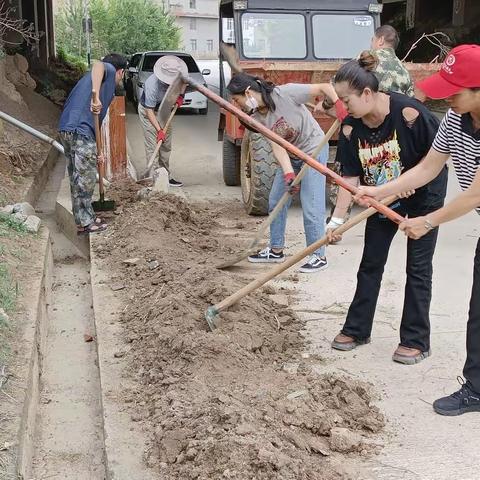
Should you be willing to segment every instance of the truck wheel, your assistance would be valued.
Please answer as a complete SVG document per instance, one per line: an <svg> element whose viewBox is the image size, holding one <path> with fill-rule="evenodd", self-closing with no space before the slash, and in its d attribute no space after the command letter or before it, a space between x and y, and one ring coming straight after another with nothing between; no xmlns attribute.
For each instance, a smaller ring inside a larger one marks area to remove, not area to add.
<svg viewBox="0 0 480 480"><path fill-rule="evenodd" d="M222 156L223 160L223 177L225 185L230 186L236 186L240 185L240 159L241 151L240 147L231 142L224 136L223 143L223 152Z"/></svg>
<svg viewBox="0 0 480 480"><path fill-rule="evenodd" d="M277 163L272 151L269 141L259 134L250 132L246 132L242 143L241 156L241 181L243 201L246 210L249 215L268 215L268 201L269 195L277 167Z"/></svg>

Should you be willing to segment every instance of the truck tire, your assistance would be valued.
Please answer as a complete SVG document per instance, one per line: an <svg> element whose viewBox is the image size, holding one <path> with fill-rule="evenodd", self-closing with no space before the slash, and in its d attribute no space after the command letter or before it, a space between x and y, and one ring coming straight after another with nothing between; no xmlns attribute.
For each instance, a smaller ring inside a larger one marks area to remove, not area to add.
<svg viewBox="0 0 480 480"><path fill-rule="evenodd" d="M230 186L236 186L240 185L240 162L241 148L228 140L225 136L223 139L223 150L222 154L223 168L223 177L225 185Z"/></svg>
<svg viewBox="0 0 480 480"><path fill-rule="evenodd" d="M273 154L270 142L258 133L246 132L242 143L241 156L241 176L242 195L244 204L246 211L249 215L268 215L268 201L270 192L277 166L277 162Z"/></svg>

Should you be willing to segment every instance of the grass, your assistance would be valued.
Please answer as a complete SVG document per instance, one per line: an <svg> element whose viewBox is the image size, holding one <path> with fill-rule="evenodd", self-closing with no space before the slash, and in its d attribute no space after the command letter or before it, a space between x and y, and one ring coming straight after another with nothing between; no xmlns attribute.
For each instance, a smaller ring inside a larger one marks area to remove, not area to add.
<svg viewBox="0 0 480 480"><path fill-rule="evenodd" d="M20 235L22 236L28 234L26 227L21 223L15 220L13 216L8 214L0 213L0 237L10 237L16 235Z"/></svg>

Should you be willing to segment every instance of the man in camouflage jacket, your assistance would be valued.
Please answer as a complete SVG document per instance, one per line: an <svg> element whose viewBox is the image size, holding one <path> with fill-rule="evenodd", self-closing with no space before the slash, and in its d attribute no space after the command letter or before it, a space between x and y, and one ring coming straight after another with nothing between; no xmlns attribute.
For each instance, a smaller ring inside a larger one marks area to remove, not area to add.
<svg viewBox="0 0 480 480"><path fill-rule="evenodd" d="M399 43L399 36L397 31L390 25L384 25L376 29L371 43L371 47L379 61L375 70L375 74L379 81L379 90L386 92L391 91L404 94L413 97L414 95L414 87L409 73L399 58L396 56L395 51Z"/></svg>

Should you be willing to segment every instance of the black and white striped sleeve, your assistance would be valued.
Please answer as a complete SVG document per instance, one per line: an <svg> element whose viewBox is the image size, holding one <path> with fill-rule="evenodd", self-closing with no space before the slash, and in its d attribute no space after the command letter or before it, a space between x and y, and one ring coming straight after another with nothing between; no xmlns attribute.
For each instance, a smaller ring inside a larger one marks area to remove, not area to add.
<svg viewBox="0 0 480 480"><path fill-rule="evenodd" d="M449 110L443 119L441 123L435 138L432 145L433 148L440 153L445 154L451 154L451 149L449 143L449 138L452 134L451 121L451 110Z"/></svg>

